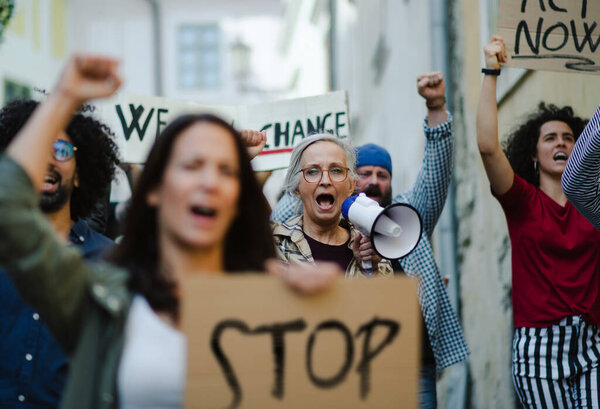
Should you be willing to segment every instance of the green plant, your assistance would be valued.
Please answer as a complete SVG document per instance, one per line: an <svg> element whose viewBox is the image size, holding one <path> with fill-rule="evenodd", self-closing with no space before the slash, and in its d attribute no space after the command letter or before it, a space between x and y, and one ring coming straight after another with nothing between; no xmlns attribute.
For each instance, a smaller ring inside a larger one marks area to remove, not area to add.
<svg viewBox="0 0 600 409"><path fill-rule="evenodd" d="M14 0L0 0L0 40L2 40L3 33L9 22L12 16L14 8Z"/></svg>

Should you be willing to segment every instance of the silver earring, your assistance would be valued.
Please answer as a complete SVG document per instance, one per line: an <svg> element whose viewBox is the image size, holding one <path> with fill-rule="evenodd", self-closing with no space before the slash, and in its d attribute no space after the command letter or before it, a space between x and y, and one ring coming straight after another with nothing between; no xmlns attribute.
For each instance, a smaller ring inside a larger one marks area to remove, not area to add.
<svg viewBox="0 0 600 409"><path fill-rule="evenodd" d="M534 161L534 171L537 176L538 174L538 165L537 161Z"/></svg>

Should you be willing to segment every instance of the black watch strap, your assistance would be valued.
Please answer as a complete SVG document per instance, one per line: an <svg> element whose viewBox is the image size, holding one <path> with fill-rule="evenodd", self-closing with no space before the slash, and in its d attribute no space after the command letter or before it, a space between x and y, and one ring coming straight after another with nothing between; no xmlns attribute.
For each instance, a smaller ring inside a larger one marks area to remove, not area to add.
<svg viewBox="0 0 600 409"><path fill-rule="evenodd" d="M501 72L501 70L499 69L494 69L482 68L481 71L483 74L488 75L492 75L499 76Z"/></svg>

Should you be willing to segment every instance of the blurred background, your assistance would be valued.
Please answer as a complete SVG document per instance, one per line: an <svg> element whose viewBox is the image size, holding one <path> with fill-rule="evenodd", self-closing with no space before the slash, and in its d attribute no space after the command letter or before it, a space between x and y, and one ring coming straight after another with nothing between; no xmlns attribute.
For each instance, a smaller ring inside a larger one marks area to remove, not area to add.
<svg viewBox="0 0 600 409"><path fill-rule="evenodd" d="M416 76L427 71L443 71L447 82L448 106L453 115L456 138L456 163L452 190L433 240L442 274L450 276L449 293L463 326L472 355L465 364L446 369L437 385L440 408L517 408L510 375L512 328L510 245L502 212L490 193L476 146L474 122L481 78L482 49L496 29L497 0L73 0L17 0L0 45L0 103L19 97L41 97L35 89L50 90L66 57L73 51L99 52L120 58L124 92L198 101L205 104L242 104L313 95L335 90L348 90L352 140L357 144L372 142L385 146L392 153L394 172L392 181L395 194L410 188L420 167L424 143L422 124L427 109L416 91ZM562 105L571 104L579 115L590 117L599 101L600 83L597 76L503 69L498 91L500 132L503 136L542 100ZM278 172L266 186L268 197L276 196L284 172Z"/></svg>

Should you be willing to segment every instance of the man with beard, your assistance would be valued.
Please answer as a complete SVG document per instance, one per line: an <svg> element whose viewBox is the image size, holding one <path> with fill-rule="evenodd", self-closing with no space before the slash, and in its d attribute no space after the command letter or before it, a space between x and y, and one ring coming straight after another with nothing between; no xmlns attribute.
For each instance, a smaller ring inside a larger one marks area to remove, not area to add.
<svg viewBox="0 0 600 409"><path fill-rule="evenodd" d="M109 188L118 159L116 146L109 136L106 127L90 117L76 114L65 132L57 135L53 147L53 160L48 168L40 197L40 206L49 223L48 228L53 228L58 235L78 249L89 260L98 260L112 244L111 240L89 228L83 219L91 214L98 202L104 198ZM28 306L20 296L5 273L0 269L0 363L0 408L53 408L58 407L68 368L68 359L41 320L39 314ZM0 111L0 151L4 149L23 126L39 103L29 100L12 101Z"/></svg>
<svg viewBox="0 0 600 409"><path fill-rule="evenodd" d="M387 150L375 144L370 143L358 147L356 150L357 156L357 162L356 171L358 176L356 188L357 193L363 193L370 198L376 201L384 207L392 203L391 181L392 165L391 158Z"/></svg>
<svg viewBox="0 0 600 409"><path fill-rule="evenodd" d="M392 161L388 151L374 144L368 144L358 147L356 169L357 174L356 193L364 193L384 206L394 203L407 203L416 208L423 220L423 230L420 242L411 254L400 260L392 260L392 267L399 274L419 277L419 297L424 323L419 398L421 408L433 408L437 407L436 388L436 373L449 366L465 359L469 353L460 325L451 307L430 243L431 236L444 206L451 177L454 140L451 115L446 111L444 82L441 72L420 75L417 80L418 93L425 99L428 113L424 123L426 141L424 158L416 181L411 189L392 198L391 182L392 172ZM271 216L272 221L284 222L301 210L294 196L286 195L278 203ZM367 242L366 236L360 243ZM362 251L362 246L355 251Z"/></svg>

